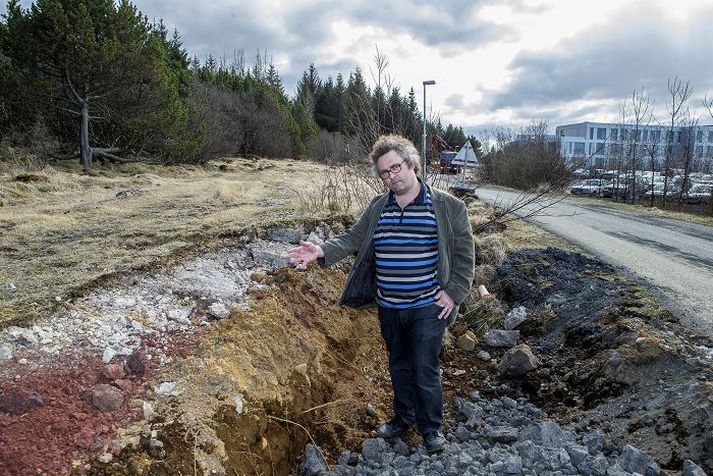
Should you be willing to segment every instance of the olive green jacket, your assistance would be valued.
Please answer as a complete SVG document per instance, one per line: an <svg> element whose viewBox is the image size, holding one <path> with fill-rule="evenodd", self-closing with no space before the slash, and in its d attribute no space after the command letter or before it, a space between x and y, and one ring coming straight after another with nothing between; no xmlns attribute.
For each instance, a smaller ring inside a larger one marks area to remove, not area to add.
<svg viewBox="0 0 713 476"><path fill-rule="evenodd" d="M428 187L432 200L437 223L438 251L438 276L441 288L455 301L456 306L449 317L450 324L454 321L458 313L458 309L469 293L474 277L474 247L472 230L464 202L447 193ZM374 198L355 224L346 232L328 241L321 246L325 256L318 261L321 267L330 266L356 251L356 260L349 273L340 304L358 308L373 307L376 303L376 285L375 256L373 238L378 221L389 195L388 192Z"/></svg>

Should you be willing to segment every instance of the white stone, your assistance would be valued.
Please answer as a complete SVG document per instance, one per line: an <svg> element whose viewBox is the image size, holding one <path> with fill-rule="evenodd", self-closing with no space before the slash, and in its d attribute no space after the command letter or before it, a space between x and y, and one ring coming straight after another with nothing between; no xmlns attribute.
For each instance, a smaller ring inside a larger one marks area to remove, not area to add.
<svg viewBox="0 0 713 476"><path fill-rule="evenodd" d="M519 306L519 307L512 309L507 315L504 320L504 328L507 330L512 330L514 329L527 319L528 314L527 309L523 306Z"/></svg>
<svg viewBox="0 0 713 476"><path fill-rule="evenodd" d="M164 382L154 389L157 395L166 396L175 396L180 395L181 391L176 388L176 382Z"/></svg>
<svg viewBox="0 0 713 476"><path fill-rule="evenodd" d="M221 302L214 302L208 309L208 311L215 316L221 319L226 318L230 316L230 311L226 305Z"/></svg>
<svg viewBox="0 0 713 476"><path fill-rule="evenodd" d="M109 363L117 354L117 353L113 348L109 347L107 347L104 351L102 359L103 363Z"/></svg>
<svg viewBox="0 0 713 476"><path fill-rule="evenodd" d="M7 360L9 360L13 358L13 349L10 345L2 344L4 345L0 345L0 361Z"/></svg>
<svg viewBox="0 0 713 476"><path fill-rule="evenodd" d="M238 394L238 395L234 397L235 407L237 414L241 415L244 409L244 404L243 399L241 394Z"/></svg>
<svg viewBox="0 0 713 476"><path fill-rule="evenodd" d="M144 420L151 421L156 418L157 415L150 402L144 401L142 407Z"/></svg>

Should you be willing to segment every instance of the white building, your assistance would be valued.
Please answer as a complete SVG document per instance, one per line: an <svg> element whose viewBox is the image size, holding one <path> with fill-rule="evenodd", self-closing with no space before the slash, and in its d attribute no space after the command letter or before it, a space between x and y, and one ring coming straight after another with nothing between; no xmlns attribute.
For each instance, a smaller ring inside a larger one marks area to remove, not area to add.
<svg viewBox="0 0 713 476"><path fill-rule="evenodd" d="M618 162L631 160L633 150L638 164L637 168L649 168L653 157L660 166L664 160L668 142L669 128L665 126L639 125L629 124L589 122L556 126L556 136L560 143L561 154L569 161L574 162L580 161L582 167L615 168ZM673 128L672 149L673 167L679 166L688 155L691 159L691 166L696 170L713 171L713 125L700 125L692 127L678 126Z"/></svg>

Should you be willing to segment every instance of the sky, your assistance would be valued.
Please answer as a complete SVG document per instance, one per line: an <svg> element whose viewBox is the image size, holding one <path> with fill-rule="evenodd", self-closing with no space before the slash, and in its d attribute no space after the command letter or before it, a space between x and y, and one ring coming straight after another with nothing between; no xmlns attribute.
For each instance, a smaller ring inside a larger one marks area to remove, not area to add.
<svg viewBox="0 0 713 476"><path fill-rule="evenodd" d="M556 125L583 121L618 122L620 106L636 90L644 89L652 98L655 121L666 122L667 81L677 76L690 83L693 93L689 103L692 115L700 117L700 124L713 124L713 118L701 107L704 96L713 97L713 0L629 0L397 0L385 1L289 0L135 0L136 6L151 19L162 19L169 29L177 28L190 55L205 61L209 54L229 60L242 50L248 63L252 63L257 52L267 52L281 75L287 94L294 96L296 82L310 63L314 63L322 79L341 72L345 78L359 65L369 83L376 83L375 57L377 50L388 60L386 76L405 93L413 86L422 109L424 80L435 80L437 84L427 87L427 115L438 115L444 124L461 125L468 134L482 135L499 126L517 130L532 121L546 120L553 131Z"/></svg>

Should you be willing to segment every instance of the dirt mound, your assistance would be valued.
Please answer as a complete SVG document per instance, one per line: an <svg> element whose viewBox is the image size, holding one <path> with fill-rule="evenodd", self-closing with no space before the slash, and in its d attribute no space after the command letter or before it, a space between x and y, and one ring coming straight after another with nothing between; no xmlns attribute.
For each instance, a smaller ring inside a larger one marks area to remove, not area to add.
<svg viewBox="0 0 713 476"><path fill-rule="evenodd" d="M519 306L526 306L530 317L518 329L542 361L542 366L522 379L501 379L511 388L517 389L549 412L585 425L589 422L608 426L615 435L633 443L655 457L664 467L680 469L683 459L689 458L700 463L710 471L713 467L713 408L711 342L704 337L692 334L677 323L675 316L661 306L639 285L622 276L609 265L582 255L552 248L541 250L529 249L512 252L495 274L496 293L507 310Z"/></svg>

